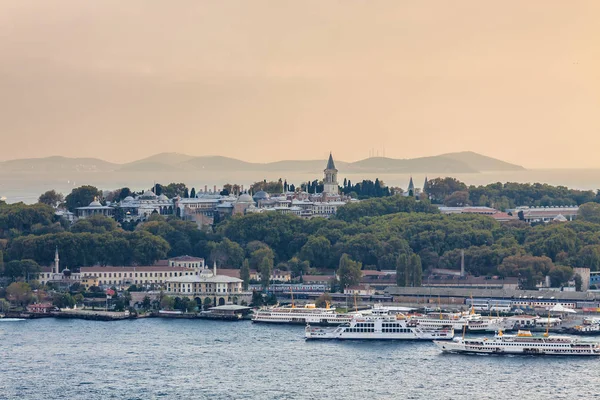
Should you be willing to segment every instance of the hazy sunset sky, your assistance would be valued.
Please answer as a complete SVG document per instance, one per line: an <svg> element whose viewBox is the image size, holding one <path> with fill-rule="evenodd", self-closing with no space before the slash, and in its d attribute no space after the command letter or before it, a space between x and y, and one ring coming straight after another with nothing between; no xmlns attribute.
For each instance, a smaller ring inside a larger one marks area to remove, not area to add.
<svg viewBox="0 0 600 400"><path fill-rule="evenodd" d="M600 1L528 0L499 1L327 0L160 1L148 0L2 0L0 4L0 160L54 155L95 157L122 163L161 152L179 152L194 155L222 155L253 161L324 158L331 149L337 159L352 161L368 157L370 147L389 157L410 158L468 149L532 168L600 167Z"/></svg>

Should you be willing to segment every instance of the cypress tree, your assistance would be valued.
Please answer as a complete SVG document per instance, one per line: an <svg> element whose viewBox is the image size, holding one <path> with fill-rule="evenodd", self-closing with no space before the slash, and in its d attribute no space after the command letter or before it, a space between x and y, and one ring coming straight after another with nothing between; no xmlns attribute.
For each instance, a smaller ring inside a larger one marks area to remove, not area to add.
<svg viewBox="0 0 600 400"><path fill-rule="evenodd" d="M422 263L419 255L413 254L411 257L411 263L410 263L412 286L415 287L420 287L422 283Z"/></svg>
<svg viewBox="0 0 600 400"><path fill-rule="evenodd" d="M397 286L403 287L407 286L407 271L409 264L409 260L407 254L400 254L396 261L396 282Z"/></svg>

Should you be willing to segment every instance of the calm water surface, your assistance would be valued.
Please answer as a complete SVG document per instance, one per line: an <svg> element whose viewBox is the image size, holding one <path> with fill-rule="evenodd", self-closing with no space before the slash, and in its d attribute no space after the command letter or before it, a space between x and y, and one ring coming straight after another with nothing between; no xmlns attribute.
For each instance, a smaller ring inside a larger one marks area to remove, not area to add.
<svg viewBox="0 0 600 400"><path fill-rule="evenodd" d="M0 399L338 399L583 399L600 398L600 359L576 358L545 358L530 356L477 356L441 354L431 342L304 342L302 327L259 325L248 322L228 323L215 321L150 319L113 322L43 319L39 320L0 323Z"/></svg>

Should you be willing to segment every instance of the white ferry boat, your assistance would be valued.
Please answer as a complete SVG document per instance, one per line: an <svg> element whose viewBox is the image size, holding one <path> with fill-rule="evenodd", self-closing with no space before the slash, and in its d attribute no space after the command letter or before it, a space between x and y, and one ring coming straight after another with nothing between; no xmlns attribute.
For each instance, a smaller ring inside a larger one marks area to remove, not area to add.
<svg viewBox="0 0 600 400"><path fill-rule="evenodd" d="M500 331L492 339L482 338L456 338L450 342L434 340L434 344L440 348L443 352L456 353L512 354L539 355L565 355L596 356L600 356L600 344L596 342L586 342L566 336L550 336L546 334L541 336L533 336L530 331L520 331L515 335L505 335Z"/></svg>
<svg viewBox="0 0 600 400"><path fill-rule="evenodd" d="M495 332L501 330L513 330L515 323L507 318L501 317L484 317L471 311L470 313L465 312L457 313L432 313L425 315L413 315L409 316L410 321L422 327L429 328L438 328L444 326L450 325L456 330L461 330L466 327L467 330L475 332Z"/></svg>
<svg viewBox="0 0 600 400"><path fill-rule="evenodd" d="M318 308L313 304L308 304L303 307L274 307L261 309L255 312L252 317L252 321L258 323L302 324L303 325L309 324L316 325L338 325L349 322L352 318L354 314L340 314L336 313L335 308Z"/></svg>
<svg viewBox="0 0 600 400"><path fill-rule="evenodd" d="M450 326L438 329L428 329L417 326L413 326L409 325L408 320L400 315L389 315L375 313L375 314L364 315L356 314L349 323L345 323L334 329L317 328L309 325L305 328L305 336L306 340L315 339L361 340L451 340L454 336L454 329Z"/></svg>

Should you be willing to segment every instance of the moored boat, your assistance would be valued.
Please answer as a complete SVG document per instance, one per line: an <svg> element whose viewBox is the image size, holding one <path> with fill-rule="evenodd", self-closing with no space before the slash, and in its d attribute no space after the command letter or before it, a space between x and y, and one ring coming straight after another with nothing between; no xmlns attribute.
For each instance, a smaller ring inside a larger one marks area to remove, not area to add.
<svg viewBox="0 0 600 400"><path fill-rule="evenodd" d="M353 317L351 321L333 329L316 328L308 324L305 330L305 336L306 340L315 339L359 340L451 340L454 335L454 329L450 326L431 329L424 328L414 324L410 324L408 320L401 315L379 314L362 315L358 314Z"/></svg>
<svg viewBox="0 0 600 400"><path fill-rule="evenodd" d="M336 313L335 308L318 308L313 304L308 304L303 307L273 307L260 309L254 312L252 317L252 321L258 323L300 324L304 325L308 324L315 325L332 325L336 326L350 321L354 314L345 314Z"/></svg>
<svg viewBox="0 0 600 400"><path fill-rule="evenodd" d="M578 325L571 328L566 329L567 333L577 335L600 335L600 324L595 323L593 324L588 324Z"/></svg>
<svg viewBox="0 0 600 400"><path fill-rule="evenodd" d="M498 354L550 355L600 356L600 344L596 342L587 342L566 336L555 336L546 334L538 336L533 336L530 331L520 331L514 335L503 334L500 330L492 339L484 338L456 338L450 342L434 340L434 344L444 352L453 353Z"/></svg>

